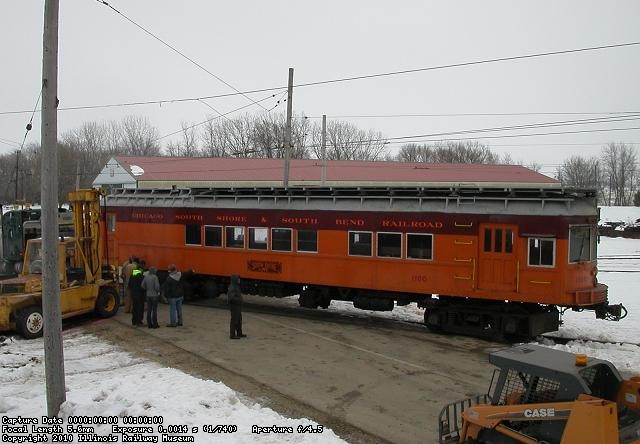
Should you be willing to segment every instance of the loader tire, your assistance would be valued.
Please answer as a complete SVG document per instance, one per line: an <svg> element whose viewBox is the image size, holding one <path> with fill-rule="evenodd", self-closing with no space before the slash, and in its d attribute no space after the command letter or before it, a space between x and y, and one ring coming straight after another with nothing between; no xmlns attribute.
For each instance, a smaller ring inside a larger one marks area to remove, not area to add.
<svg viewBox="0 0 640 444"><path fill-rule="evenodd" d="M42 310L39 306L33 305L20 309L16 314L16 328L19 334L26 339L31 339L39 337L43 335L43 319Z"/></svg>
<svg viewBox="0 0 640 444"><path fill-rule="evenodd" d="M97 297L96 302L95 310L98 315L104 318L112 317L117 313L119 306L119 296L115 288L108 286L101 288Z"/></svg>

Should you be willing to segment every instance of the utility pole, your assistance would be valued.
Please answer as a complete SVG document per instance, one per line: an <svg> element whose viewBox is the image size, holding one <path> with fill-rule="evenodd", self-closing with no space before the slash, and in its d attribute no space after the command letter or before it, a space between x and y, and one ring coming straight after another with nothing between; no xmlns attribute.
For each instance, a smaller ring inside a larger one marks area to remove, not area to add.
<svg viewBox="0 0 640 444"><path fill-rule="evenodd" d="M78 159L76 167L76 176L75 189L76 191L80 189L80 162Z"/></svg>
<svg viewBox="0 0 640 444"><path fill-rule="evenodd" d="M58 61L58 24L59 0L45 0L43 44L41 148L42 152L41 185L42 213L41 212L43 250L42 254L43 268L42 304L43 318L46 390L47 400L47 416L53 417L58 415L61 404L66 400L64 366L61 326L60 295L58 263L58 234L57 211L58 203L57 132L57 93Z"/></svg>
<svg viewBox="0 0 640 444"><path fill-rule="evenodd" d="M288 188L290 164L291 148L291 131L292 127L291 123L292 117L292 107L293 85L293 77L294 69L289 67L287 103L287 112L285 134L285 148L284 146L285 156L284 175L283 184L284 188Z"/></svg>
<svg viewBox="0 0 640 444"><path fill-rule="evenodd" d="M16 157L15 178L15 196L14 203L18 203L18 185L19 165L19 161L20 149L16 150Z"/></svg>
<svg viewBox="0 0 640 444"><path fill-rule="evenodd" d="M327 165L326 150L326 115L322 115L322 144L321 153L322 159L321 182L322 186L325 186L326 180L326 169Z"/></svg>

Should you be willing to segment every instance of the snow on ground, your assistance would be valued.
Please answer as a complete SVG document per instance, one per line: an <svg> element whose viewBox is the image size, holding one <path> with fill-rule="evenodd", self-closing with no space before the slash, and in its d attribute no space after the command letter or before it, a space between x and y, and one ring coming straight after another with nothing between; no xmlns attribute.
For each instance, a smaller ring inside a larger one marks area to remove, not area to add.
<svg viewBox="0 0 640 444"><path fill-rule="evenodd" d="M318 426L312 420L287 418L237 393L222 383L199 379L175 369L162 367L156 363L133 356L93 336L67 330L64 334L64 345L67 400L61 407L61 416L66 420L70 416L139 416L163 416L163 425L186 425L191 436L192 427L198 427L198 432L194 434L196 443L218 442L239 443L251 442L278 443L282 442L299 443L337 443L344 442L328 429L317 435L297 433L298 426ZM0 415L11 417L39 417L46 414L43 341L6 338L0 345ZM293 434L252 434L252 425L265 426L292 427ZM237 432L232 434L206 433L201 429L207 424L212 425L222 424L237 425ZM94 425L97 435L109 435L112 425Z"/></svg>
<svg viewBox="0 0 640 444"><path fill-rule="evenodd" d="M602 236L598 248L598 281L609 286L608 297L611 304L621 303L629 310L626 318L618 322L595 319L594 313L589 311L581 312L567 311L563 318L564 322L559 331L552 334L563 337L581 338L581 340L571 341L565 345L552 345L554 348L579 353L611 361L619 370L628 373L640 374L640 346L632 344L640 344L640 239L610 238ZM612 342L605 344L588 340Z"/></svg>
<svg viewBox="0 0 640 444"><path fill-rule="evenodd" d="M601 222L617 222L619 221L627 223L631 223L635 221L640 218L640 207L607 206L602 206L600 212L601 210L600 218Z"/></svg>

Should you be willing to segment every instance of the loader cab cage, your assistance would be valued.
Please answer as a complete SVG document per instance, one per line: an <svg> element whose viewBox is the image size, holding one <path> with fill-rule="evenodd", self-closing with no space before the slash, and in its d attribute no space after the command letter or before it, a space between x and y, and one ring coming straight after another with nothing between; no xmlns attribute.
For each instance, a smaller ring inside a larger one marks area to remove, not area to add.
<svg viewBox="0 0 640 444"><path fill-rule="evenodd" d="M593 358L589 358L586 366L576 366L574 354L530 344L494 352L489 355L489 361L500 369L491 397L494 405L573 401L582 393L614 401L622 380L620 375L610 362Z"/></svg>

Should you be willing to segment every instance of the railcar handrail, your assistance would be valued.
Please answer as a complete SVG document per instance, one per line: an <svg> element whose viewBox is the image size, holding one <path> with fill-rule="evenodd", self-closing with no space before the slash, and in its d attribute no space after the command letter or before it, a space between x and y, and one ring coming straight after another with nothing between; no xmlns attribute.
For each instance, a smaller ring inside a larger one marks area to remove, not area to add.
<svg viewBox="0 0 640 444"><path fill-rule="evenodd" d="M589 190L510 188L499 188L445 187L441 188L413 187L311 187L281 188L269 187L239 188L224 188L151 189L115 189L110 197L154 200L158 199L185 200L231 198L235 200L241 199L298 200L338 200L351 199L370 200L427 201L438 200L457 204L474 203L478 201L508 201L541 202L554 202L569 203L578 199L595 198L595 191Z"/></svg>

